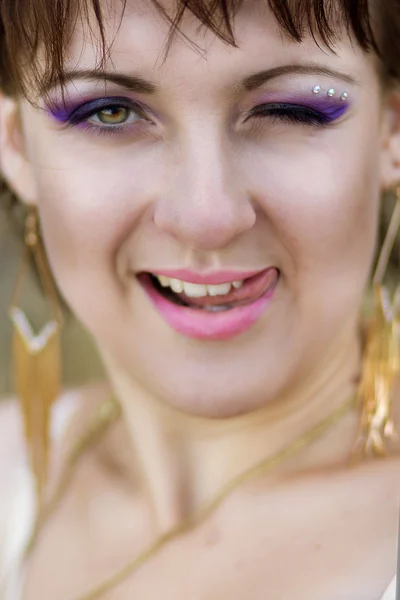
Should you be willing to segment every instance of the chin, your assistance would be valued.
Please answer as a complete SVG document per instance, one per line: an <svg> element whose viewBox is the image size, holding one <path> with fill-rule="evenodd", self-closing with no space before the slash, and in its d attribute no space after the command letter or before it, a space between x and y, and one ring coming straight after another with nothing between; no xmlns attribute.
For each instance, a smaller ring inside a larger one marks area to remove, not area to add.
<svg viewBox="0 0 400 600"><path fill-rule="evenodd" d="M261 409L276 397L274 393L276 387L280 388L282 383L277 380L268 385L265 376L265 365L263 369L264 375L254 376L254 364L246 370L244 363L239 373L236 365L225 364L221 369L209 369L206 375L202 370L186 369L184 373L180 370L166 369L156 370L158 376L151 379L147 377L141 381L142 385L151 396L158 399L166 406L185 414L195 417L210 419L228 419L252 413ZM136 373L134 377L137 382L138 377Z"/></svg>
<svg viewBox="0 0 400 600"><path fill-rule="evenodd" d="M271 323L269 318L262 319L252 330L229 341L216 341L208 342L189 339L174 332L161 321L155 318L149 307L147 313L144 309L142 319L133 321L127 320L124 327L114 327L112 337L108 328L102 332L104 336L95 338L107 370L116 390L119 385L118 380L124 381L124 395L140 395L150 403L154 401L184 414L211 419L227 419L259 411L280 395L288 385L291 371L297 371L304 354L295 342L292 322L286 318L282 328L280 319L276 319Z"/></svg>
<svg viewBox="0 0 400 600"><path fill-rule="evenodd" d="M170 394L162 400L172 408L190 416L216 420L233 418L245 415L256 411L264 406L266 402L265 396L257 399L246 394L240 395L232 388L225 388L224 390L196 392L192 390L181 390L179 394Z"/></svg>

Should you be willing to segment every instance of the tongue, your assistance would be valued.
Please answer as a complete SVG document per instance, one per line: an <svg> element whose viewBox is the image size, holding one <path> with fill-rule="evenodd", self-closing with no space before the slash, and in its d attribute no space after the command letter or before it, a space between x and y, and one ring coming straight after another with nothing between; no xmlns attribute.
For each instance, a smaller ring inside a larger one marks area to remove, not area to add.
<svg viewBox="0 0 400 600"><path fill-rule="evenodd" d="M270 268L252 277L245 280L243 285L239 290L232 286L229 294L214 296L207 296L199 298L191 298L182 293L177 296L186 304L195 307L223 306L240 304L253 302L265 294L276 282L278 278L278 271L274 268Z"/></svg>

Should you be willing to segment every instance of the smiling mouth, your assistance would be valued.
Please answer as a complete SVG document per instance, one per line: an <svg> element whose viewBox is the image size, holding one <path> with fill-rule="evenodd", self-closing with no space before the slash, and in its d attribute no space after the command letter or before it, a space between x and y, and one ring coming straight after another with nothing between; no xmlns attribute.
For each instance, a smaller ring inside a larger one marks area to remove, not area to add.
<svg viewBox="0 0 400 600"><path fill-rule="evenodd" d="M275 268L269 268L245 279L217 285L204 285L185 282L152 273L142 273L137 277L143 285L152 287L155 292L169 302L177 306L209 312L224 312L253 303L269 292L276 283L280 272Z"/></svg>

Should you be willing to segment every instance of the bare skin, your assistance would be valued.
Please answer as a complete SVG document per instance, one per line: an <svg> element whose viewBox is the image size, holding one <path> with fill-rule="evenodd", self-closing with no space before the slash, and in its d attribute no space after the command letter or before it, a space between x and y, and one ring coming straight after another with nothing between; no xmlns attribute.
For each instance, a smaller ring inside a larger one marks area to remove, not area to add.
<svg viewBox="0 0 400 600"><path fill-rule="evenodd" d="M131 577L104 597L108 599L122 600L134 597L153 599L161 598L185 600L189 597L198 600L231 598L237 600L249 597L262 600L268 592L268 599L379 600L395 572L397 543L398 506L400 501L399 460L396 453L385 461L370 461L349 468L348 460L357 426L357 414L350 414L326 436L270 474L246 484L233 493L212 516L194 530L168 545ZM128 432L122 422L118 422L104 437L101 443L86 453L76 471L71 485L51 520L43 530L29 563L24 600L72 599L98 584L137 555L161 533L148 500L132 470L133 464ZM97 385L71 394L78 399L79 408L58 451L66 451L98 404L109 396L105 387ZM2 426L15 431L16 419L15 409L8 406L3 409Z"/></svg>
<svg viewBox="0 0 400 600"><path fill-rule="evenodd" d="M310 36L301 45L285 39L267 9L254 2L245 3L236 20L239 48L230 48L187 18L184 31L205 50L201 55L179 37L165 61L159 61L168 27L154 8L130 1L113 47L109 68L144 77L157 85L157 94L132 94L114 84L76 78L67 90L76 103L87 97L126 95L150 107L144 118L132 111L130 128L116 134L60 125L45 105L42 111L22 99L0 99L0 148L3 174L24 203L38 206L47 250L54 275L70 307L94 338L126 418L100 446L87 453L59 509L42 534L30 563L24 600L71 600L119 568L149 543L214 495L229 479L294 441L354 394L360 369L359 315L375 249L381 192L400 181L399 120L395 93L384 95L373 55L364 53L347 38L339 39L336 53L319 47ZM348 461L359 417L351 413L328 435L270 475L235 492L210 520L169 546L107 597L114 599L204 599L379 600L395 571L397 524L400 490L398 459L369 463L349 470ZM251 329L234 339L209 343L178 334L156 312L136 277L139 272L182 267L205 273L220 269L262 269L272 265L282 273L272 303ZM312 97L315 84L349 93L349 109L333 122L319 126L268 117L261 121L250 117L252 108L274 98ZM69 67L94 68L97 48L78 26L68 55ZM257 72L293 66L255 91L237 84ZM82 391L79 425L104 393ZM112 39L117 20L109 18L107 31ZM73 427L64 443L68 446L77 434Z"/></svg>

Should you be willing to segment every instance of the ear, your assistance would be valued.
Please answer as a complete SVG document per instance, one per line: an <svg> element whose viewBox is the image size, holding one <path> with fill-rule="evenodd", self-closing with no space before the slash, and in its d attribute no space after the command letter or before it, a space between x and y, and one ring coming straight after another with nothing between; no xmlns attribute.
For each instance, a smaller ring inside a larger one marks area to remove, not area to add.
<svg viewBox="0 0 400 600"><path fill-rule="evenodd" d="M32 205L37 203L36 185L32 166L27 158L25 151L21 120L17 101L4 95L0 94L0 173L7 183L10 188L22 202Z"/></svg>

